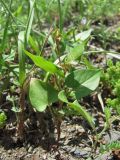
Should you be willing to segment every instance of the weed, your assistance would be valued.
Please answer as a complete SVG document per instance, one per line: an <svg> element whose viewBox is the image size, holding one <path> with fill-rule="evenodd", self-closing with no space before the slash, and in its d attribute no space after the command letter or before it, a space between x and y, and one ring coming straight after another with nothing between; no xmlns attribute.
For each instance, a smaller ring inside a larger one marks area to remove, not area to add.
<svg viewBox="0 0 120 160"><path fill-rule="evenodd" d="M108 64L108 68L105 74L105 80L107 83L109 87L110 89L111 87L111 93L112 91L113 98L107 98L107 105L110 107L114 108L119 115L120 113L120 104L119 106L120 98L119 94L120 88L120 77L119 73L120 69L120 62L116 62L116 64L113 64L112 60L110 60L106 63Z"/></svg>
<svg viewBox="0 0 120 160"><path fill-rule="evenodd" d="M3 112L1 112L0 115L0 128L3 128L5 126L7 118L5 113Z"/></svg>

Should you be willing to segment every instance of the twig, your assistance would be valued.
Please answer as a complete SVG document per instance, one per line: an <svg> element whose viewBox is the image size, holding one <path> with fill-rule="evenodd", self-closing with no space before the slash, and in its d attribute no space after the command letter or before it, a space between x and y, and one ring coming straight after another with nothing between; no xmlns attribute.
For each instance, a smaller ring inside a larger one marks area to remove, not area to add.
<svg viewBox="0 0 120 160"><path fill-rule="evenodd" d="M41 55L43 55L44 49L48 41L48 39L53 30L53 27L51 26L47 36L43 44L43 46L41 50Z"/></svg>

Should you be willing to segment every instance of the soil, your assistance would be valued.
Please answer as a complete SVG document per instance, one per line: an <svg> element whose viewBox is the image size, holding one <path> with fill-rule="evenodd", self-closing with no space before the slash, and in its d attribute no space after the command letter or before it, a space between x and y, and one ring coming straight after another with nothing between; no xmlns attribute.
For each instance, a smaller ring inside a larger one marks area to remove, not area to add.
<svg viewBox="0 0 120 160"><path fill-rule="evenodd" d="M16 125L15 120L14 113L9 110L5 112L9 115L8 118L8 123L5 128L0 130L0 159L3 160L17 160L15 159L22 160L79 160L77 159L83 160L88 158L93 155L92 148L91 150L92 145L95 140L92 133L94 133L85 120L80 117L68 117L63 119L61 126L61 134L59 144L57 144L57 131L50 114L48 113L44 114L34 112L28 113L31 112L26 109L26 116L28 117L25 122L25 132L23 140L18 139L16 133ZM85 98L83 102L86 107L92 114L95 118L96 124L97 124L96 128L98 132L103 129L104 121L104 117L101 112L98 111L102 109L101 108L100 104L97 98L93 94L93 96ZM120 140L120 122L118 121L110 127L113 128L104 134L103 138L98 142L97 146L98 145L108 143L111 141ZM114 155L110 153L101 155L105 160L110 159L108 160L113 160ZM100 160L100 157L96 157L95 160ZM99 154L99 150L97 150L95 154Z"/></svg>

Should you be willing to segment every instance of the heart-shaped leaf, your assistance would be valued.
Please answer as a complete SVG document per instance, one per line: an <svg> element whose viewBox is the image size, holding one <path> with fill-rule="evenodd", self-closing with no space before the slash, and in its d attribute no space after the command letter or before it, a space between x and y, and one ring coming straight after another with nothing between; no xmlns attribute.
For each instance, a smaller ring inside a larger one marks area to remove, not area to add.
<svg viewBox="0 0 120 160"><path fill-rule="evenodd" d="M46 108L46 107L52 103L56 102L58 99L58 92L50 85L45 82L43 82L35 78L32 78L30 82L29 93L29 95L30 101L33 107L37 110L41 112L43 112Z"/></svg>
<svg viewBox="0 0 120 160"><path fill-rule="evenodd" d="M88 69L84 70L76 70L72 72L66 77L65 82L66 85L71 88L75 91L76 97L77 99L85 96L89 94L96 89L99 84L101 71L97 69L94 70Z"/></svg>

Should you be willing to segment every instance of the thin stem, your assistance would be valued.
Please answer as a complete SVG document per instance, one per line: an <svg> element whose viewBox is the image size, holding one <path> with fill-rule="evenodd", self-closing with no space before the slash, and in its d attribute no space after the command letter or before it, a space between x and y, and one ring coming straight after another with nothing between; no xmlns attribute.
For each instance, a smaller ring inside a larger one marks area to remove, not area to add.
<svg viewBox="0 0 120 160"><path fill-rule="evenodd" d="M40 18L39 11L37 7L37 4L35 2L35 8L37 19L38 19L39 31L41 31L41 22Z"/></svg>
<svg viewBox="0 0 120 160"><path fill-rule="evenodd" d="M19 102L21 111L18 113L18 123L17 130L19 138L22 139L23 138L24 128L24 117L25 103L25 92L23 88L21 86L20 90L21 94L20 92L20 97Z"/></svg>
<svg viewBox="0 0 120 160"><path fill-rule="evenodd" d="M46 37L41 50L41 55L43 55L44 49L48 41L50 35L53 31L53 26L51 26L49 30L48 35ZM40 57L40 54L39 55Z"/></svg>
<svg viewBox="0 0 120 160"><path fill-rule="evenodd" d="M46 37L43 45L41 51L38 56L42 55L40 56L42 56L44 51L45 46L48 41L50 35L53 30L52 25L47 36ZM28 73L26 77L27 80L28 78L31 74L31 73L35 72L36 68L36 65L33 65L33 66ZM48 75L47 79L49 77ZM47 80L46 78L45 82Z"/></svg>
<svg viewBox="0 0 120 160"><path fill-rule="evenodd" d="M61 34L63 30L62 17L62 13L60 0L58 0L58 4L59 16L59 24L60 32Z"/></svg>
<svg viewBox="0 0 120 160"><path fill-rule="evenodd" d="M102 53L106 54L106 53L119 54L119 52L110 51L100 50L95 50L97 51L94 50L92 51L84 52L85 54L94 53Z"/></svg>
<svg viewBox="0 0 120 160"><path fill-rule="evenodd" d="M96 151L98 142L101 138L103 134L108 128L108 126L106 122L103 129L98 135L96 131L95 132L96 137L95 142L93 145L92 153L93 152L95 152Z"/></svg>

